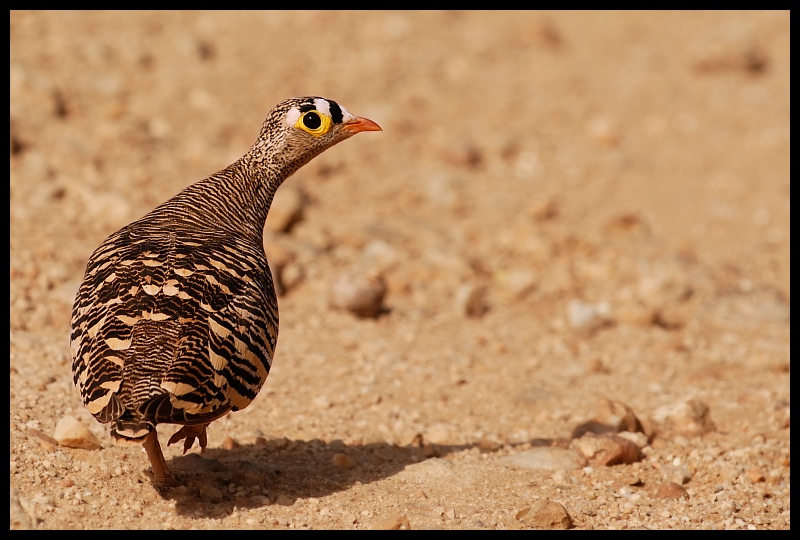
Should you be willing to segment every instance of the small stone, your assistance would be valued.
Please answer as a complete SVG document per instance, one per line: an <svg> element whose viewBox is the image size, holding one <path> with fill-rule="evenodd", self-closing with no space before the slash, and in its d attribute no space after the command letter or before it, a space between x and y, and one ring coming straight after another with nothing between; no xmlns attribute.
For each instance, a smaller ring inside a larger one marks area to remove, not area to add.
<svg viewBox="0 0 800 540"><path fill-rule="evenodd" d="M669 518L671 517L671 513L669 511L665 510L663 511L661 511L659 515L664 518Z"/></svg>
<svg viewBox="0 0 800 540"><path fill-rule="evenodd" d="M448 148L444 156L449 163L467 168L475 168L484 160L480 148L470 141L466 140L453 142Z"/></svg>
<svg viewBox="0 0 800 540"><path fill-rule="evenodd" d="M604 398L598 404L596 408L598 412L594 418L579 425L573 431L572 438L579 438L588 433L599 434L609 433L630 432L635 433L644 431L642 423L631 408L623 402Z"/></svg>
<svg viewBox="0 0 800 540"><path fill-rule="evenodd" d="M653 419L659 426L661 430L689 437L697 436L714 431L716 427L710 416L710 408L704 402L694 399L690 399L676 404L661 407L654 412Z"/></svg>
<svg viewBox="0 0 800 540"><path fill-rule="evenodd" d="M587 126L587 133L592 140L599 146L608 147L616 146L622 138L622 134L617 122L611 118L605 117L599 117L592 120Z"/></svg>
<svg viewBox="0 0 800 540"><path fill-rule="evenodd" d="M49 496L38 496L31 498L30 502L43 506L53 506L54 502L53 498Z"/></svg>
<svg viewBox="0 0 800 540"><path fill-rule="evenodd" d="M342 513L342 518L345 524L350 524L354 523L358 520L357 519L356 515L351 512L346 511Z"/></svg>
<svg viewBox="0 0 800 540"><path fill-rule="evenodd" d="M350 457L345 454L337 453L332 456L331 461L334 465L342 469L350 469L354 467L354 462Z"/></svg>
<svg viewBox="0 0 800 540"><path fill-rule="evenodd" d="M526 525L530 527L544 529L559 529L564 530L572 527L572 518L561 503L552 501L548 499L542 499L531 508L529 507L522 510L516 514L516 519L521 521Z"/></svg>
<svg viewBox="0 0 800 540"><path fill-rule="evenodd" d="M452 441L453 436L454 438L454 431L448 424L437 423L424 430L423 438L424 443L441 444L446 444Z"/></svg>
<svg viewBox="0 0 800 540"><path fill-rule="evenodd" d="M250 497L250 501L254 504L259 506L268 505L270 501L269 502L269 498L263 495L253 495Z"/></svg>
<svg viewBox="0 0 800 540"><path fill-rule="evenodd" d="M615 426L617 432L641 432L643 431L641 422L630 406L618 400L603 399L603 411L604 421Z"/></svg>
<svg viewBox="0 0 800 540"><path fill-rule="evenodd" d="M468 317L475 318L482 316L488 309L488 303L486 297L486 287L470 283L461 285L456 293L454 305L457 312Z"/></svg>
<svg viewBox="0 0 800 540"><path fill-rule="evenodd" d="M25 432L26 435L31 438L36 438L40 440L56 446L58 445L58 441L52 437L36 429L28 428Z"/></svg>
<svg viewBox="0 0 800 540"><path fill-rule="evenodd" d="M405 515L397 513L374 519L369 525L369 530L410 530L410 523ZM348 523L351 523L356 520L354 519ZM344 522L349 522L346 518Z"/></svg>
<svg viewBox="0 0 800 540"><path fill-rule="evenodd" d="M300 284L301 284L305 276L305 273L302 266L296 262L290 262L283 267L280 272L280 281L282 288L282 292L285 293L295 288Z"/></svg>
<svg viewBox="0 0 800 540"><path fill-rule="evenodd" d="M600 358L593 358L587 362L585 369L586 373L591 374L610 374L611 371Z"/></svg>
<svg viewBox="0 0 800 540"><path fill-rule="evenodd" d="M29 529L34 528L37 521L30 504L13 485L10 489L10 529Z"/></svg>
<svg viewBox="0 0 800 540"><path fill-rule="evenodd" d="M305 203L305 198L300 190L285 186L276 192L270 208L266 223L266 227L271 231L279 233L284 233L289 232L293 225L302 220Z"/></svg>
<svg viewBox="0 0 800 540"><path fill-rule="evenodd" d="M221 446L222 449L227 450L232 450L240 447L239 443L233 438L231 437L226 437Z"/></svg>
<svg viewBox="0 0 800 540"><path fill-rule="evenodd" d="M387 291L387 287L384 280L381 276L367 275L352 272L340 274L331 287L329 299L329 304L332 308L346 310L361 318L374 318L382 311L382 303Z"/></svg>
<svg viewBox="0 0 800 540"><path fill-rule="evenodd" d="M639 460L639 449L637 445L626 439L613 435L604 435L598 436L587 434L580 438L573 441L575 448L589 460L595 466L607 466L619 464L630 464Z"/></svg>
<svg viewBox="0 0 800 540"><path fill-rule="evenodd" d="M292 506L294 503L294 501L283 493L278 493L276 497L275 498L275 503L282 506Z"/></svg>
<svg viewBox="0 0 800 540"><path fill-rule="evenodd" d="M221 502L223 499L223 494L221 490L208 483L205 483L200 486L199 490L199 494L201 499L206 502L215 503Z"/></svg>
<svg viewBox="0 0 800 540"><path fill-rule="evenodd" d="M373 240L364 247L361 252L361 260L365 267L370 270L379 273L387 271L393 268L402 257L391 245L384 241L380 240Z"/></svg>
<svg viewBox="0 0 800 540"><path fill-rule="evenodd" d="M501 458L497 462L521 468L540 470L573 470L580 469L586 466L586 460L573 450L551 447L538 447Z"/></svg>
<svg viewBox="0 0 800 540"><path fill-rule="evenodd" d="M677 483L675 484L682 485L688 483L691 479L693 475L691 471L686 466L680 465L673 465L669 464L661 467L660 471L667 481Z"/></svg>
<svg viewBox="0 0 800 540"><path fill-rule="evenodd" d="M611 319L609 305L605 302L594 304L590 304L576 300L571 300L567 307L567 314L570 326L575 330L591 332L609 323Z"/></svg>
<svg viewBox="0 0 800 540"><path fill-rule="evenodd" d="M101 448L100 442L94 434L74 417L68 415L61 418L57 424L54 433L55 440L62 446L92 450Z"/></svg>
<svg viewBox="0 0 800 540"><path fill-rule="evenodd" d="M455 509L448 509L444 514L447 519L452 520L456 518L456 514L454 510Z"/></svg>
<svg viewBox="0 0 800 540"><path fill-rule="evenodd" d="M574 484L578 483L578 480L568 472L565 470L559 470L554 473L551 478L553 482L557 485L567 485Z"/></svg>
<svg viewBox="0 0 800 540"><path fill-rule="evenodd" d="M518 269L502 273L497 276L497 280L506 293L514 300L519 300L523 299L535 289L537 284L537 279L536 275L532 270L526 269Z"/></svg>
<svg viewBox="0 0 800 540"><path fill-rule="evenodd" d="M669 499L678 499L683 498L688 499L690 498L688 492L680 485L674 482L665 482L660 485L655 495L656 498Z"/></svg>
<svg viewBox="0 0 800 540"><path fill-rule="evenodd" d="M745 474L746 478L752 483L759 483L765 481L765 476L757 469L749 469Z"/></svg>
<svg viewBox="0 0 800 540"><path fill-rule="evenodd" d="M637 445L640 449L648 445L649 441L647 436L643 433L639 432L621 431L623 432L617 433L617 436L623 438L632 442Z"/></svg>

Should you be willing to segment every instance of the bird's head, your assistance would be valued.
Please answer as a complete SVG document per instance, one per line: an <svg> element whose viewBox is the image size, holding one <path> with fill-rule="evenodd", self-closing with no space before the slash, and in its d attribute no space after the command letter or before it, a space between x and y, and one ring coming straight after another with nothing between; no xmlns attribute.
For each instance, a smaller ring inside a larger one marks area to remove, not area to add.
<svg viewBox="0 0 800 540"><path fill-rule="evenodd" d="M295 169L301 166L326 149L362 131L382 131L379 125L371 120L353 115L335 101L320 97L302 97L288 99L276 105L268 115L263 125L257 146L262 144Z"/></svg>

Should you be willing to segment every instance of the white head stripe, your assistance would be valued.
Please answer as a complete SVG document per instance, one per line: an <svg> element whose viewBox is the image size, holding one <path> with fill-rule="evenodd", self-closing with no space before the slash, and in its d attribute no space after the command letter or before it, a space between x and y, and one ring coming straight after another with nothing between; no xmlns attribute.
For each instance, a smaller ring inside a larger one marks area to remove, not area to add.
<svg viewBox="0 0 800 540"><path fill-rule="evenodd" d="M301 114L299 108L293 106L288 112L286 116L286 123L290 126L294 126L297 122Z"/></svg>
<svg viewBox="0 0 800 540"><path fill-rule="evenodd" d="M340 108L342 113L343 119L342 118L343 123L347 123L356 120L356 117L350 113L341 105L339 105Z"/></svg>
<svg viewBox="0 0 800 540"><path fill-rule="evenodd" d="M330 117L330 111L329 104L327 100L320 98L314 100L315 107L318 111Z"/></svg>

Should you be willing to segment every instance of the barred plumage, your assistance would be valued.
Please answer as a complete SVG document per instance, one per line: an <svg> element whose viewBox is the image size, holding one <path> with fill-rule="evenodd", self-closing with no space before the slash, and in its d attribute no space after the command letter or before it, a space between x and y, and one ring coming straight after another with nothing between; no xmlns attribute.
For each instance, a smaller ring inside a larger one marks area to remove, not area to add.
<svg viewBox="0 0 800 540"><path fill-rule="evenodd" d="M111 434L119 442L144 443L153 468L154 480L158 485L175 482L164 460L154 429L158 423L173 423L185 426L170 439L169 444L185 439L184 452L199 438L201 450L206 446L205 427L228 412L245 408L257 395L269 373L278 335L278 310L274 286L263 247L263 228L275 191L285 179L319 153L358 132L381 130L373 121L353 116L333 101L315 97L287 99L269 112L256 143L241 159L220 172L190 186L137 221L113 234L92 254L73 306L71 343L74 381L87 408L102 423L112 423Z"/></svg>

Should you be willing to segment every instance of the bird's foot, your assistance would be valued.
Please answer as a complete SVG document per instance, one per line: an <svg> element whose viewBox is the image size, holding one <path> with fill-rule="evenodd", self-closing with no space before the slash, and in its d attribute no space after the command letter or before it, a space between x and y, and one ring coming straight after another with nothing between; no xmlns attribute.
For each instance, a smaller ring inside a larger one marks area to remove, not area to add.
<svg viewBox="0 0 800 540"><path fill-rule="evenodd" d="M153 479L154 486L159 489L177 486L181 483L173 476L166 463L162 453L155 429L148 434L143 443L152 467Z"/></svg>
<svg viewBox="0 0 800 540"><path fill-rule="evenodd" d="M193 446L195 440L197 439L202 453L204 452L207 445L207 437L206 428L209 424L202 424L198 425L184 425L181 429L171 436L166 446L169 446L185 438L183 455Z"/></svg>

